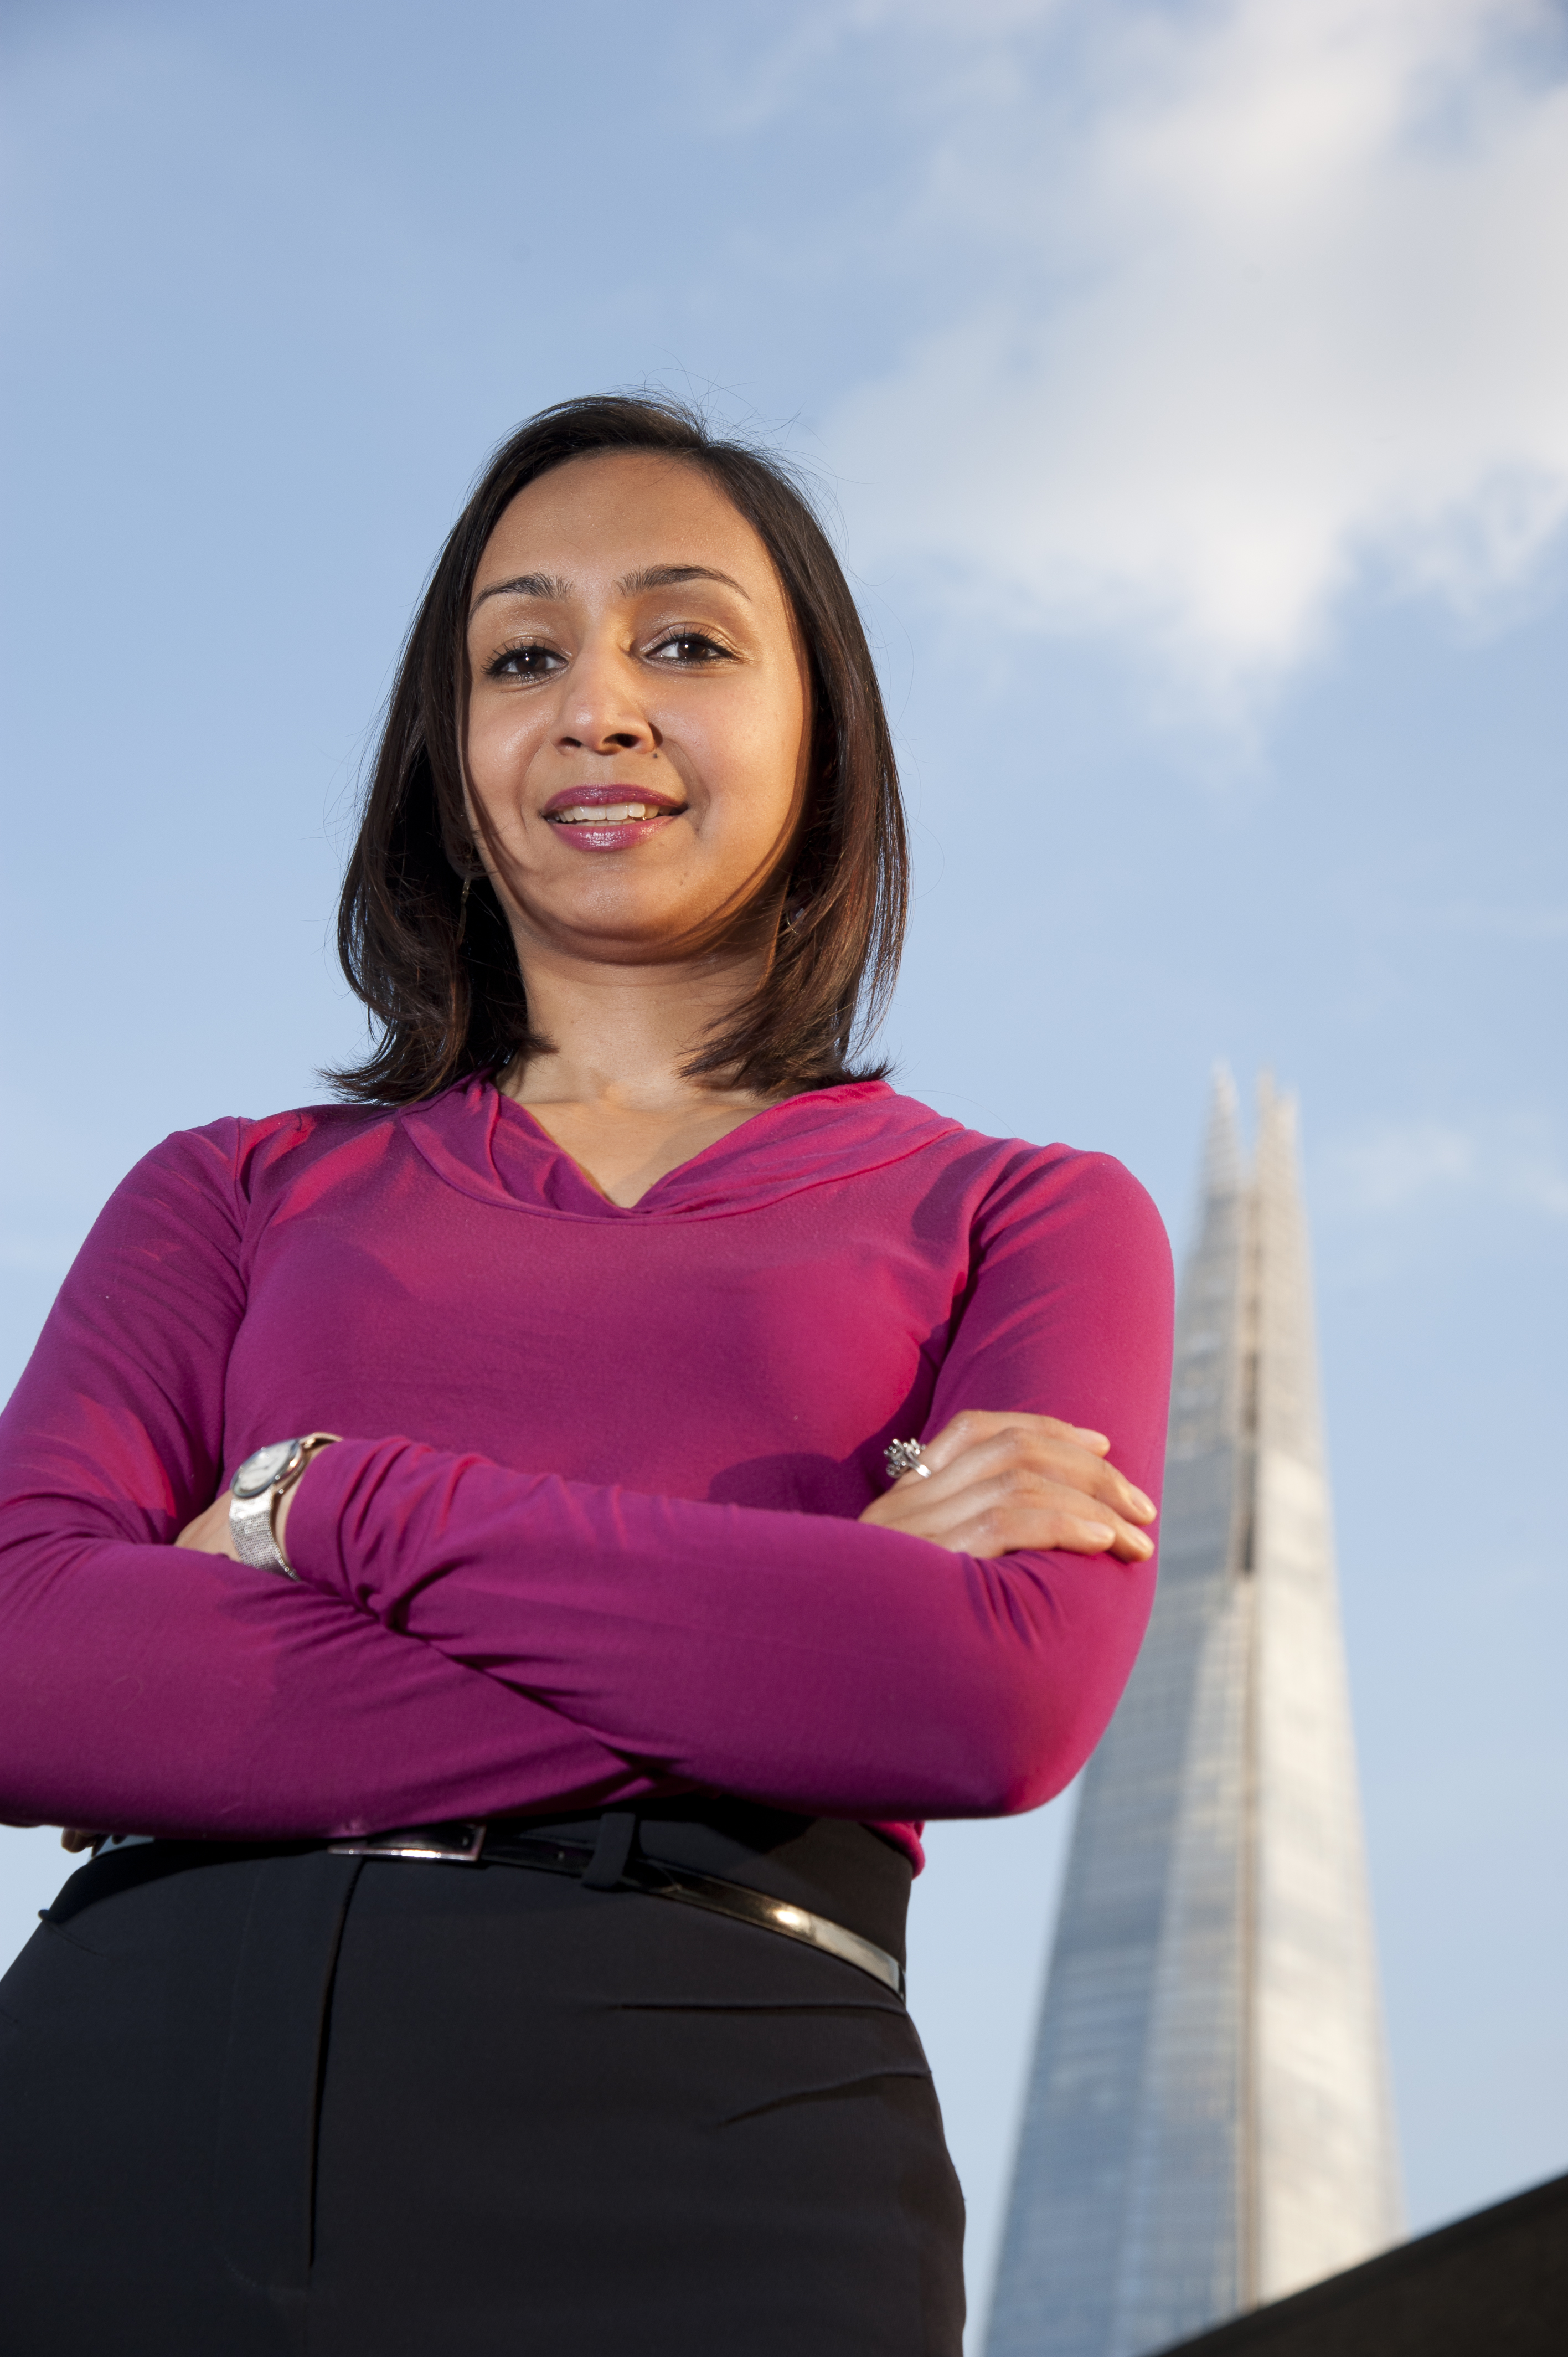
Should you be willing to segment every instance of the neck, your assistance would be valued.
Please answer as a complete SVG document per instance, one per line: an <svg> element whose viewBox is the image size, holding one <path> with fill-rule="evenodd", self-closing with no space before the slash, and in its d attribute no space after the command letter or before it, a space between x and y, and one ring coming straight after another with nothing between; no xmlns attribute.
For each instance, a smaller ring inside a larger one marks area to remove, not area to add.
<svg viewBox="0 0 1568 2357"><path fill-rule="evenodd" d="M759 1093L726 1087L723 1075L693 1080L681 1069L702 1048L713 1024L733 1012L757 985L766 970L766 954L756 951L646 965L596 963L572 956L548 945L530 943L521 959L532 1028L550 1048L510 1067L501 1084L517 1101L532 1105L568 1104L650 1113L714 1102L762 1103Z"/></svg>

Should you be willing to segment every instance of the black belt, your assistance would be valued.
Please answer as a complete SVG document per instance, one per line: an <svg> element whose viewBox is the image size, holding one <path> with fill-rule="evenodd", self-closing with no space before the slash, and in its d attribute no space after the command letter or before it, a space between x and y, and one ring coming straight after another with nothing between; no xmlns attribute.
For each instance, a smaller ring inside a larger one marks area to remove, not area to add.
<svg viewBox="0 0 1568 2357"><path fill-rule="evenodd" d="M736 1882L633 1852L639 1831L639 1813L630 1810L606 1810L597 1815L592 1837L577 1838L522 1821L460 1822L392 1831L328 1843L334 1854L469 1865L508 1865L570 1876L595 1890L628 1889L678 1901L809 1944L865 1972L902 1999L906 1976L900 1962L879 1944L811 1910Z"/></svg>

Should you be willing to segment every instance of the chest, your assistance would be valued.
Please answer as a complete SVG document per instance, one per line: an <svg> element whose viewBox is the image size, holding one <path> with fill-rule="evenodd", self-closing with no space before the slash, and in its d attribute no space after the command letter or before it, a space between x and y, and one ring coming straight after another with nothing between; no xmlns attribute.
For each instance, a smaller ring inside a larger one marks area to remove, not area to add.
<svg viewBox="0 0 1568 2357"><path fill-rule="evenodd" d="M666 1494L854 1513L880 1485L880 1450L887 1435L921 1422L969 1270L966 1236L914 1239L899 1208L873 1179L825 1186L732 1218L561 1218L477 1200L415 1169L394 1187L328 1189L262 1222L248 1252L248 1306L229 1368L231 1428L330 1429L365 1438L396 1434L530 1469Z"/></svg>

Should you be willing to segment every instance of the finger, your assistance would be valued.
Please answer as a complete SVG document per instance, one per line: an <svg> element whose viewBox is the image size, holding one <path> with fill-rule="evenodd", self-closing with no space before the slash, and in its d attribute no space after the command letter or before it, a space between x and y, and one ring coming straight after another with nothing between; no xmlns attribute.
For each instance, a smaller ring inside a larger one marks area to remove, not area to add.
<svg viewBox="0 0 1568 2357"><path fill-rule="evenodd" d="M926 1453L940 1469L961 1463L966 1471L981 1472L1013 1457L1057 1480L1064 1480L1127 1520L1147 1523L1157 1517L1155 1502L1102 1457L1087 1447L1075 1429L1050 1418L1028 1416L1005 1417L976 1417L977 1437L964 1443L961 1435L959 1452L943 1451L940 1463L935 1445Z"/></svg>
<svg viewBox="0 0 1568 2357"><path fill-rule="evenodd" d="M1112 1552L1117 1543L1118 1534L1113 1523L1070 1514L1061 1516L1061 1530L1054 1544L1070 1550L1094 1553Z"/></svg>
<svg viewBox="0 0 1568 2357"><path fill-rule="evenodd" d="M902 1512L891 1511L891 1500L880 1501L862 1517L983 1560L1015 1552L1067 1552L1091 1556L1107 1555L1130 1564L1147 1560L1154 1548L1141 1532L1095 1516L1004 1497L978 1505L972 1498L923 1510L912 1504Z"/></svg>
<svg viewBox="0 0 1568 2357"><path fill-rule="evenodd" d="M1130 1486L1105 1461L1075 1440L1064 1437L1067 1428L1049 1418L1010 1419L973 1414L946 1429L925 1452L933 1498L1015 1472L1056 1483L1112 1513L1127 1510L1137 1519ZM918 1473L902 1479L912 1486L922 1481Z"/></svg>
<svg viewBox="0 0 1568 2357"><path fill-rule="evenodd" d="M999 1442L1011 1438L1023 1461L1035 1467L1043 1475L1083 1491L1090 1498L1128 1520L1145 1522L1155 1520L1156 1510L1152 1501L1112 1465L1076 1445L1058 1440L1036 1442L1027 1435L998 1436Z"/></svg>
<svg viewBox="0 0 1568 2357"><path fill-rule="evenodd" d="M975 1525L964 1526L942 1542L982 1556L1026 1551L1036 1553L1067 1552L1092 1556L1104 1555L1130 1564L1147 1561L1155 1550L1144 1534L1129 1525L1118 1525L1096 1516L1015 1503L983 1515Z"/></svg>
<svg viewBox="0 0 1568 2357"><path fill-rule="evenodd" d="M1086 1448L1098 1456L1107 1453L1111 1445L1108 1436L1095 1428L1079 1426L1055 1417L1017 1412L1012 1412L997 1419L1005 1425L1035 1431L1046 1437L1058 1437Z"/></svg>
<svg viewBox="0 0 1568 2357"><path fill-rule="evenodd" d="M1117 1512L1123 1519L1141 1523L1152 1523L1157 1516L1157 1509L1151 1499L1114 1468L1107 1464L1100 1468L1101 1479L1094 1491L1096 1497Z"/></svg>
<svg viewBox="0 0 1568 2357"><path fill-rule="evenodd" d="M1090 1449L1081 1437L1062 1432L1036 1434L1027 1424L1010 1427L1017 1446L1044 1469L1087 1491L1089 1494L1127 1518L1142 1522L1155 1519L1156 1509L1151 1500L1097 1449ZM1091 1436L1097 1442L1104 1437Z"/></svg>
<svg viewBox="0 0 1568 2357"><path fill-rule="evenodd" d="M866 1509L863 1519L984 1557L1024 1548L1112 1555L1128 1563L1147 1560L1154 1544L1140 1529L1108 1508L1095 1504L1076 1484L1056 1480L1025 1462L1004 1442L983 1473L977 1450L927 1482L902 1480Z"/></svg>
<svg viewBox="0 0 1568 2357"><path fill-rule="evenodd" d="M1021 1411L990 1411L965 1408L923 1445L926 1459L938 1470L955 1460L957 1457L1007 1430L1031 1435L1039 1440L1055 1439L1079 1446L1097 1457L1103 1457L1110 1448L1108 1437L1090 1428L1076 1426L1060 1419Z"/></svg>
<svg viewBox="0 0 1568 2357"><path fill-rule="evenodd" d="M875 1517L928 1535L942 1534L1020 1491L1037 1496L1048 1484L1056 1497L1077 1512L1096 1505L1094 1477L1101 1471L1099 1460L1076 1451L1077 1464L1069 1469L1050 1463L1051 1452L1022 1431L990 1417L984 1421L993 1428L977 1437L980 1419L975 1418L971 1438L942 1463L934 1448L927 1452L925 1472L914 1471L900 1478L884 1495L894 1512ZM1059 1458L1066 1444L1057 1442L1054 1452Z"/></svg>
<svg viewBox="0 0 1568 2357"><path fill-rule="evenodd" d="M1073 1551L1086 1551L1112 1553L1124 1561L1145 1561L1154 1553L1154 1543L1142 1529L1113 1512L1087 1512L1074 1492L1045 1491L1037 1501L1045 1516L1055 1516L1061 1529L1072 1535L1048 1540L1049 1545L1067 1545Z"/></svg>

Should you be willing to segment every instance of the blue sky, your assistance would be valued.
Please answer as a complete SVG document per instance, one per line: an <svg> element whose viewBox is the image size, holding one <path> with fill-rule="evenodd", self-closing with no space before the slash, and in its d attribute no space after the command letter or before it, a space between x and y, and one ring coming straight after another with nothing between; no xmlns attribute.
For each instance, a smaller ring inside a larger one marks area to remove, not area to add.
<svg viewBox="0 0 1568 2357"><path fill-rule="evenodd" d="M1567 1409L1568 1136L1563 1090L1568 465L1568 48L1562 9L1528 0L1011 0L550 10L515 0L202 5L11 2L4 16L7 748L0 1361L9 1382L97 1205L130 1160L172 1126L306 1099L358 1028L326 943L357 766L424 572L487 448L533 406L602 385L666 384L792 450L822 482L880 652L915 818L918 903L889 1039L905 1086L983 1128L1110 1148L1131 1163L1185 1235L1210 1065L1268 1066L1302 1094L1352 1680L1412 2222L1430 2223L1568 2165L1568 2038L1562 2028L1564 1541L1554 1491ZM915 1994L972 2204L972 2295L983 2306L1068 1807L1013 1825L940 1829L916 1914ZM0 1941L20 1937L59 1872L46 1835L0 1835Z"/></svg>

